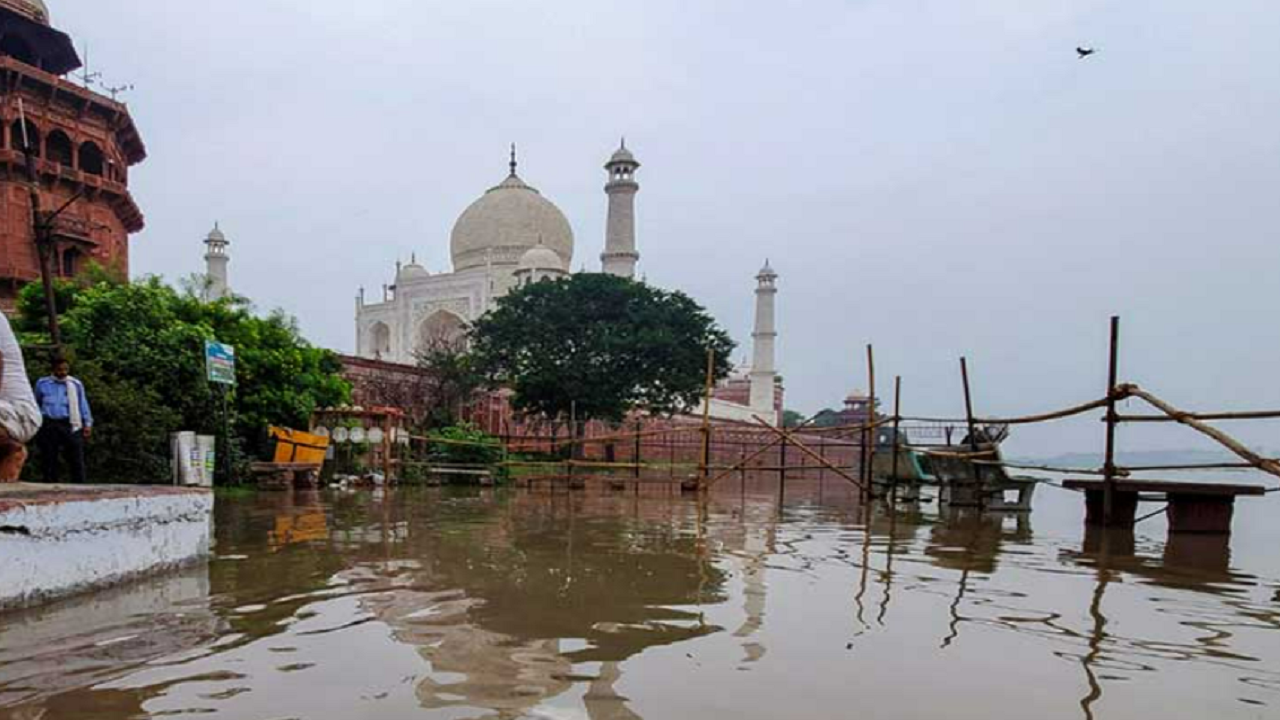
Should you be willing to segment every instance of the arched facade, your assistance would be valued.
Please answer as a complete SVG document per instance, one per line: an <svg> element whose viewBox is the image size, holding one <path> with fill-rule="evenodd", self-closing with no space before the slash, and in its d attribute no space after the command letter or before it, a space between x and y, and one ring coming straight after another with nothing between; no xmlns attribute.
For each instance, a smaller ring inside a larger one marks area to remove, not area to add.
<svg viewBox="0 0 1280 720"><path fill-rule="evenodd" d="M454 348L460 348L466 345L469 325L465 320L456 314L447 310L438 310L423 320L419 326L415 346L416 351L443 346Z"/></svg>
<svg viewBox="0 0 1280 720"><path fill-rule="evenodd" d="M10 126L9 143L12 149L21 151L25 149L24 142L29 143L34 155L38 157L43 156L41 139L42 135L36 125L29 118L25 123L25 131L23 120L14 120Z"/></svg>
<svg viewBox="0 0 1280 720"><path fill-rule="evenodd" d="M375 322L370 327L367 333L367 343L368 353L377 359L390 358L392 351L392 335L390 327L384 322Z"/></svg>
<svg viewBox="0 0 1280 720"><path fill-rule="evenodd" d="M61 130L54 130L47 135L45 156L51 161L70 168L75 166L75 151L73 143L69 136Z"/></svg>
<svg viewBox="0 0 1280 720"><path fill-rule="evenodd" d="M102 176L104 173L105 160L104 155L100 147L92 141L87 141L81 144L79 151L79 169L91 175Z"/></svg>

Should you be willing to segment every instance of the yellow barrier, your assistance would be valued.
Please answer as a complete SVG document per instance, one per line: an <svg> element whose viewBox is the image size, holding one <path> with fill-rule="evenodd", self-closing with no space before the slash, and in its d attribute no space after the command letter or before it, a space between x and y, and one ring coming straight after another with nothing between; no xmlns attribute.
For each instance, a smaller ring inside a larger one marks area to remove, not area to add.
<svg viewBox="0 0 1280 720"><path fill-rule="evenodd" d="M329 446L329 438L286 428L271 427L269 431L272 437L277 440L273 462L278 463L302 463L319 465L323 463Z"/></svg>

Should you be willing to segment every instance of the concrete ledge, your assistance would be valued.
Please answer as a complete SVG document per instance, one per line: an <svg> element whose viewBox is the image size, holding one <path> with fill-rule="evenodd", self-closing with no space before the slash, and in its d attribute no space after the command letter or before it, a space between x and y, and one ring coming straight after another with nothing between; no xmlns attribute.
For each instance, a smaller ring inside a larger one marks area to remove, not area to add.
<svg viewBox="0 0 1280 720"><path fill-rule="evenodd" d="M213 496L209 490L190 488L118 486L56 486L19 484L0 486L0 608L33 605L70 594L111 585L141 575L194 562L208 556L211 543Z"/></svg>

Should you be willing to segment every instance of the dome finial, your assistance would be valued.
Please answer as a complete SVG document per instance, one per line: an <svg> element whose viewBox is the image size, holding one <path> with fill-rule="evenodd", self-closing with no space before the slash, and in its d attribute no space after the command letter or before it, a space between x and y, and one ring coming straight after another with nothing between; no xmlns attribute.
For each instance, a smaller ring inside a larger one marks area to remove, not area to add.
<svg viewBox="0 0 1280 720"><path fill-rule="evenodd" d="M511 176L516 176L518 164L517 157L517 151L516 144L512 142L510 153L510 162L509 164Z"/></svg>

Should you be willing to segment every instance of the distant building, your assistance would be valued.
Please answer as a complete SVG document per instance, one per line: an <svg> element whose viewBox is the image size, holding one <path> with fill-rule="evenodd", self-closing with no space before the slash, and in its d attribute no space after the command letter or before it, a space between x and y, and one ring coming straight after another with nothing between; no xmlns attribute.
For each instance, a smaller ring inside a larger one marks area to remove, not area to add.
<svg viewBox="0 0 1280 720"><path fill-rule="evenodd" d="M451 231L452 272L432 273L413 257L407 265L397 264L393 284L383 286L380 297L371 302L362 289L356 299L356 356L398 364L414 364L417 351L432 342L460 342L473 322L489 311L502 296L525 284L569 276L574 256L575 236L568 220L558 207L520 177L513 147L507 179L488 190L462 213ZM716 419L752 422L757 413L774 424L781 421L782 391L776 367L776 328L775 309L778 275L767 262L757 276L753 361L744 380L732 380L714 396L711 411ZM624 142L605 164L608 214L600 269L605 273L634 279L640 257L637 249L635 200L640 187L635 177L640 164Z"/></svg>
<svg viewBox="0 0 1280 720"><path fill-rule="evenodd" d="M147 152L126 105L69 81L65 76L83 65L69 36L51 26L49 12L42 0L0 0L0 157L0 306L10 310L22 285L40 278L24 150L29 147L34 155L42 222L50 224L51 270L59 276L74 276L93 262L127 273L129 235L144 228L144 217L128 189L128 168L144 160Z"/></svg>
<svg viewBox="0 0 1280 720"><path fill-rule="evenodd" d="M397 265L393 284L383 286L381 297L371 303L362 290L357 301L357 355L402 363L413 363L416 351L434 340L459 340L471 323L491 309L497 300L522 284L568 276L574 256L575 238L570 223L559 207L519 177L517 158L513 147L506 179L488 190L462 213L451 232L452 272L433 274L413 258L407 265ZM610 177L605 189L611 200L601 269L620 276L633 277L637 260L634 199L639 187L634 174L640 165L624 144L604 166Z"/></svg>
<svg viewBox="0 0 1280 720"><path fill-rule="evenodd" d="M858 426L868 424L879 418L878 410L881 402L878 397L875 402L876 409L872 409L871 398L861 390L856 390L844 399L843 408L835 413L830 425L843 427L848 426Z"/></svg>
<svg viewBox="0 0 1280 720"><path fill-rule="evenodd" d="M230 243L216 222L214 227L204 242L206 249L205 259L206 263L206 271L204 276L203 299L208 303L226 298L231 295L229 280L229 270L230 256L228 250Z"/></svg>

